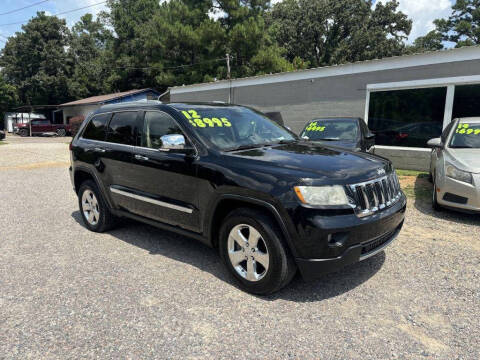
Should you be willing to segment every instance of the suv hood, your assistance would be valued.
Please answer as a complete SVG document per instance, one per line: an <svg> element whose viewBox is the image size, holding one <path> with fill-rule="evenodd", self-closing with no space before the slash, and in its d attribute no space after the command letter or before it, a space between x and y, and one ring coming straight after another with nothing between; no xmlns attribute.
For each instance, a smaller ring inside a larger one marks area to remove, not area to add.
<svg viewBox="0 0 480 360"><path fill-rule="evenodd" d="M244 150L230 153L229 155L234 157L252 161L258 166L260 171L266 171L273 168L280 169L285 175L289 174L299 178L323 180L325 183L352 184L380 177L391 171L391 163L386 159L371 154L355 152L323 146L317 143L307 142L300 142L291 144L272 146L248 150ZM248 166L244 162L241 166Z"/></svg>
<svg viewBox="0 0 480 360"><path fill-rule="evenodd" d="M360 148L359 143L358 141L352 140L348 140L328 141L316 140L311 142L317 145L331 147L331 146L343 148L350 150L355 151Z"/></svg>
<svg viewBox="0 0 480 360"><path fill-rule="evenodd" d="M456 149L448 148L448 155L452 163L456 166L462 170L467 171L473 173L480 173L480 149Z"/></svg>

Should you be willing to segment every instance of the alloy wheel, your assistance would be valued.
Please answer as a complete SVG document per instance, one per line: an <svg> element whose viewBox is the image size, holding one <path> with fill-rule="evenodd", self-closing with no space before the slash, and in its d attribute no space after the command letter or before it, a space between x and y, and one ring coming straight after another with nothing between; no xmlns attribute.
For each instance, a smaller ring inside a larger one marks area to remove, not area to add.
<svg viewBox="0 0 480 360"><path fill-rule="evenodd" d="M228 238L228 253L231 264L239 276L247 280L254 282L259 281L267 274L269 266L270 258L267 246L261 235L253 226L245 224L241 224L234 227L230 232Z"/></svg>
<svg viewBox="0 0 480 360"><path fill-rule="evenodd" d="M90 190L85 190L82 196L82 207L83 215L90 225L95 226L98 224L100 217L100 213L98 201L94 193Z"/></svg>

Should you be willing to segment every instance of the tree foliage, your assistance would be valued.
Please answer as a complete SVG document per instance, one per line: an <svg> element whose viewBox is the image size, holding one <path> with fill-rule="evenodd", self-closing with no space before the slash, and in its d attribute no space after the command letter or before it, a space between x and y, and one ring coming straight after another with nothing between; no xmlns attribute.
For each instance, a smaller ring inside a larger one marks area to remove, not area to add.
<svg viewBox="0 0 480 360"><path fill-rule="evenodd" d="M12 85L7 82L0 71L0 129L4 128L3 127L3 118L5 113L14 107L18 104L18 96L17 89Z"/></svg>
<svg viewBox="0 0 480 360"><path fill-rule="evenodd" d="M428 51L436 51L440 50L444 48L443 41L443 36L439 31L433 30L426 35L418 38L414 41L413 45L408 48L408 53L418 53Z"/></svg>
<svg viewBox="0 0 480 360"><path fill-rule="evenodd" d="M9 39L2 52L0 64L3 68L2 71L7 81L18 89L20 100L27 104L56 104L70 99L68 88L68 82L71 66L65 49L69 44L70 32L64 20L39 12L37 16L22 27L22 31Z"/></svg>
<svg viewBox="0 0 480 360"><path fill-rule="evenodd" d="M480 20L479 0L458 0L449 19L435 21L437 29L418 39L409 47L405 43L413 25L407 16L398 10L398 1L381 2L370 0L284 0L273 5L270 0L107 0L108 10L96 18L87 13L69 30L64 20L40 12L11 37L0 54L0 101L4 104L55 104L103 93L150 87L163 91L170 86L227 79L228 75L226 58L229 53L232 78L359 61L421 51L442 49L444 41L452 41L458 46L478 44L480 40L479 28Z"/></svg>
<svg viewBox="0 0 480 360"><path fill-rule="evenodd" d="M438 33L442 34L443 40L453 42L458 47L476 45L480 44L480 0L457 0L455 4L452 7L452 15L447 19L439 19L434 22L436 26Z"/></svg>
<svg viewBox="0 0 480 360"><path fill-rule="evenodd" d="M392 1L383 4L378 2L373 9L371 0L285 0L274 6L269 18L271 24L270 31L280 45L286 48L286 55L288 60L293 61L296 56L315 66L322 66L389 56L400 55L405 51L404 41L408 36L411 30L411 22L406 15L398 11L398 2Z"/></svg>
<svg viewBox="0 0 480 360"><path fill-rule="evenodd" d="M107 57L107 48L112 40L112 34L104 25L100 19L94 20L92 14L86 14L72 28L68 55L73 64L73 69L71 77L69 81L69 95L75 98L82 98L97 94L102 93L110 70L109 63Z"/></svg>

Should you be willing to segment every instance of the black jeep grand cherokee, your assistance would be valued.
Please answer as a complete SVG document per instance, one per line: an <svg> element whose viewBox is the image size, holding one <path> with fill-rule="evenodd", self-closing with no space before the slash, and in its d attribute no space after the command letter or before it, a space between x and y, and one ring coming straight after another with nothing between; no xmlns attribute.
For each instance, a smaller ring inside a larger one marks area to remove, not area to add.
<svg viewBox="0 0 480 360"><path fill-rule="evenodd" d="M192 237L218 249L225 264L244 290L258 294L267 294L279 290L291 280L298 267L304 278L310 279L374 255L390 244L398 234L403 224L407 199L400 189L396 173L388 160L373 155L349 152L304 142L295 135L258 112L242 106L212 104L143 102L103 107L87 119L71 144L71 179L79 199L79 206L86 225L91 231L102 232L111 228L119 217L130 218Z"/></svg>

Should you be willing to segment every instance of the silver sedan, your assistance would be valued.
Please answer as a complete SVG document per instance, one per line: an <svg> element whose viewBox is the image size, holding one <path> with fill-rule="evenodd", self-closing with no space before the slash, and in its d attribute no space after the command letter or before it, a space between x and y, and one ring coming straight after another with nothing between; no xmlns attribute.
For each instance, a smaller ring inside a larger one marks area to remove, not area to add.
<svg viewBox="0 0 480 360"><path fill-rule="evenodd" d="M453 208L463 211L472 212L480 212L480 117L476 118L466 118L454 120L447 127L440 138L431 139L427 145L432 148L430 171L434 186L433 195L433 207L438 210L442 207Z"/></svg>

